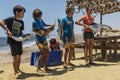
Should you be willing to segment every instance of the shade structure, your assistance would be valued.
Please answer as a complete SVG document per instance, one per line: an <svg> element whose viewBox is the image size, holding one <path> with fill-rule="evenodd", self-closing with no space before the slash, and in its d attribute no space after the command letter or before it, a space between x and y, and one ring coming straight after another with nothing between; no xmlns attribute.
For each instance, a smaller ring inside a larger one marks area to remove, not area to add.
<svg viewBox="0 0 120 80"><path fill-rule="evenodd" d="M104 16L104 14L108 14L116 12L119 12L120 10L120 2L117 0L67 0L66 3L66 7L75 7L76 6L78 10L80 10L84 9L88 7L91 7L93 9L93 13L102 13Z"/></svg>

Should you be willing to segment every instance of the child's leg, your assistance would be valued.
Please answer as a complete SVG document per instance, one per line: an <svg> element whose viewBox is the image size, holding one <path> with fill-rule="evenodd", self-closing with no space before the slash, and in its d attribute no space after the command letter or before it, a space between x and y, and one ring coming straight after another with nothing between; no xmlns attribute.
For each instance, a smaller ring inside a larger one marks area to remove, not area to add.
<svg viewBox="0 0 120 80"><path fill-rule="evenodd" d="M16 64L17 70L17 72L20 72L20 68L21 58L22 52L23 54L22 43L21 42L17 42L17 46L16 44L15 49L17 51L13 52L17 54L15 54L16 56L16 62L17 66Z"/></svg>
<svg viewBox="0 0 120 80"><path fill-rule="evenodd" d="M90 41L89 54L89 62L92 62L93 60L92 53L93 55L93 39L90 40Z"/></svg>
<svg viewBox="0 0 120 80"><path fill-rule="evenodd" d="M38 61L37 73L38 72L44 72L40 69L42 61L45 55L44 52L43 45L44 47L43 43L37 43L37 45L40 51L40 55Z"/></svg>
<svg viewBox="0 0 120 80"><path fill-rule="evenodd" d="M42 61L45 55L41 49L41 53L40 56L38 60L38 63L37 72L41 72L42 70L40 68Z"/></svg>
<svg viewBox="0 0 120 80"><path fill-rule="evenodd" d="M68 48L65 48L64 57L64 66L67 66L67 60L68 56L67 58L69 50Z"/></svg>
<svg viewBox="0 0 120 80"><path fill-rule="evenodd" d="M17 55L18 66L17 69L20 73L20 67L21 59L21 55Z"/></svg>
<svg viewBox="0 0 120 80"><path fill-rule="evenodd" d="M88 58L89 60L88 56L89 44L89 39L86 39L85 42L85 47L84 51L85 59L85 64L88 64Z"/></svg>
<svg viewBox="0 0 120 80"><path fill-rule="evenodd" d="M44 68L47 72L48 68L47 68L49 57L49 53L50 55L49 50L46 50L45 53L45 59L44 63L45 61Z"/></svg>
<svg viewBox="0 0 120 80"><path fill-rule="evenodd" d="M15 74L19 73L19 68L21 60L22 48L22 43L20 42L12 43L11 41L10 44L11 53L13 57L13 62L14 74L17 75Z"/></svg>
<svg viewBox="0 0 120 80"><path fill-rule="evenodd" d="M73 49L75 48L71 47L69 48L68 57L68 61L67 65L74 66L74 64L72 64L70 60L71 60L71 57L73 53Z"/></svg>
<svg viewBox="0 0 120 80"><path fill-rule="evenodd" d="M74 61L75 57L75 52L74 47L71 47L70 51L71 49L70 54L70 59L73 59Z"/></svg>
<svg viewBox="0 0 120 80"><path fill-rule="evenodd" d="M69 47L68 49L67 60L67 65L70 65L70 63L71 51Z"/></svg>
<svg viewBox="0 0 120 80"><path fill-rule="evenodd" d="M18 67L17 56L14 56L13 58L13 62L14 74L15 76L18 72L18 68L17 65Z"/></svg>

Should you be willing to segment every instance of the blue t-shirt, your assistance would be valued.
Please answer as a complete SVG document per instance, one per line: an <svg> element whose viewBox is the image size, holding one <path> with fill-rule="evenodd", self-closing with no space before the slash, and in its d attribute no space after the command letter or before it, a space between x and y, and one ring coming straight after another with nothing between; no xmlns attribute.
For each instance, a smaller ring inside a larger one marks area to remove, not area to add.
<svg viewBox="0 0 120 80"><path fill-rule="evenodd" d="M39 29L45 29L46 24L44 22L42 19L38 20L36 18L32 24L32 28ZM46 36L41 36L36 34L35 37L36 42L39 42L37 43L41 42L46 41Z"/></svg>
<svg viewBox="0 0 120 80"><path fill-rule="evenodd" d="M68 17L63 18L61 22L63 26L62 25L63 29L63 41L65 42L68 41L66 42L71 41L72 37L73 28L74 24L73 18L71 18L67 16Z"/></svg>

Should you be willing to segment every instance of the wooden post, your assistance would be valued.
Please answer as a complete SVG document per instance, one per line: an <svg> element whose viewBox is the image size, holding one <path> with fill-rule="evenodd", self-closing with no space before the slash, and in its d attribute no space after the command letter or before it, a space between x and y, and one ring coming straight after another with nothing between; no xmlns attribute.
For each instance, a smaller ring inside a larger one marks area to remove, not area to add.
<svg viewBox="0 0 120 80"><path fill-rule="evenodd" d="M100 13L100 24L102 24L102 13ZM100 31L100 36L102 36L102 28Z"/></svg>
<svg viewBox="0 0 120 80"><path fill-rule="evenodd" d="M103 59L106 60L107 60L107 50L105 50L101 49L101 54ZM102 24L102 13L100 13L100 24ZM101 44L102 46L106 46L106 41ZM102 34L103 30L101 28L100 32L100 36L102 36Z"/></svg>
<svg viewBox="0 0 120 80"><path fill-rule="evenodd" d="M102 13L100 13L100 24L102 24Z"/></svg>

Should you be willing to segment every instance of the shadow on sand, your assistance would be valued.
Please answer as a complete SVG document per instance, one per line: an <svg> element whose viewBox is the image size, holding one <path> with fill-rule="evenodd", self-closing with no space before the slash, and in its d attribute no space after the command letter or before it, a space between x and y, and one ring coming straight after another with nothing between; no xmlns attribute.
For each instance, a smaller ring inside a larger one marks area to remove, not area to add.
<svg viewBox="0 0 120 80"><path fill-rule="evenodd" d="M15 79L24 79L22 80L26 79L25 80L29 77L43 77L44 75L43 74L33 73L26 73L21 71L21 74Z"/></svg>
<svg viewBox="0 0 120 80"><path fill-rule="evenodd" d="M21 71L21 74L16 78L19 79L27 79L29 77L39 77L50 76L54 75L53 76L64 74L66 71L67 73L67 70L59 68L55 68L50 71L48 71L44 73L26 73Z"/></svg>
<svg viewBox="0 0 120 80"><path fill-rule="evenodd" d="M2 70L0 70L0 74L1 74L5 71Z"/></svg>

